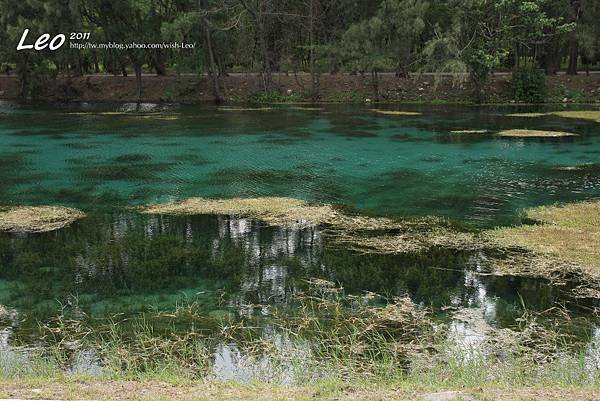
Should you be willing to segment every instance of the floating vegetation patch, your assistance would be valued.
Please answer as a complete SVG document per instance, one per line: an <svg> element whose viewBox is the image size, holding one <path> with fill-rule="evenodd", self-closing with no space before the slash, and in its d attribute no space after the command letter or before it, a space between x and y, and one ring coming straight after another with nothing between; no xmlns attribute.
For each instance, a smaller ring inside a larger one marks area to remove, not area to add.
<svg viewBox="0 0 600 401"><path fill-rule="evenodd" d="M76 209L52 206L19 206L17 207L0 207L0 231L38 233L52 231L62 228L81 218L85 217L84 213Z"/></svg>
<svg viewBox="0 0 600 401"><path fill-rule="evenodd" d="M180 119L179 115L175 115L169 114L170 115L162 114L146 114L142 115L137 115L136 117L147 119L158 120L171 121Z"/></svg>
<svg viewBox="0 0 600 401"><path fill-rule="evenodd" d="M252 108L254 107L239 107L227 106L223 106L216 109L219 111L237 112L240 111L269 111L274 109L271 107L258 107Z"/></svg>
<svg viewBox="0 0 600 401"><path fill-rule="evenodd" d="M504 116L509 117L518 117L531 118L535 118L545 116L547 115L547 113L531 112L529 113L513 113L507 114Z"/></svg>
<svg viewBox="0 0 600 401"><path fill-rule="evenodd" d="M570 276L578 277L583 286L580 290L585 290L586 295L600 297L600 201L591 201L557 206L547 206L524 210L525 218L538 224L524 225L515 227L499 228L486 233L492 240L507 250L508 257L499 259L495 264L498 270L510 274L519 274L546 277L554 281L563 281Z"/></svg>
<svg viewBox="0 0 600 401"><path fill-rule="evenodd" d="M589 110L587 111L560 111L551 113L550 114L565 118L569 118L589 120L600 122L600 110Z"/></svg>
<svg viewBox="0 0 600 401"><path fill-rule="evenodd" d="M485 134L490 132L489 130L485 129L474 129L470 130L466 129L468 130L454 130L450 131L451 133L456 134Z"/></svg>
<svg viewBox="0 0 600 401"><path fill-rule="evenodd" d="M536 112L530 113L514 113L504 115L510 117L529 117L531 118L547 116L556 116L566 118L578 119L589 120L597 122L600 122L600 110L588 110L586 111L562 111L543 113Z"/></svg>
<svg viewBox="0 0 600 401"><path fill-rule="evenodd" d="M337 244L343 244L347 247L363 253L373 252L386 254L416 252L437 246L464 250L479 246L474 242L474 233L457 230L447 219L433 217L399 220L386 218L347 214L328 204L313 205L301 200L282 197L263 197L257 198L208 199L204 198L191 198L180 202L147 206L140 209L141 213L158 214L191 215L200 214L233 215L254 218L275 226L309 226L318 225L323 226L325 233Z"/></svg>
<svg viewBox="0 0 600 401"><path fill-rule="evenodd" d="M168 113L170 114L160 113L146 113L135 111L113 111L109 112L70 112L65 114L71 115L92 116L122 116L138 118L160 120L176 120L180 118L179 114Z"/></svg>
<svg viewBox="0 0 600 401"><path fill-rule="evenodd" d="M321 107L308 107L296 106L288 107L288 109L292 110L305 111L321 111L325 109Z"/></svg>
<svg viewBox="0 0 600 401"><path fill-rule="evenodd" d="M504 130L497 133L496 132L496 136L504 137L525 138L548 138L571 137L578 136L578 134L568 132L556 131L537 130L519 129L512 129L510 130Z"/></svg>
<svg viewBox="0 0 600 401"><path fill-rule="evenodd" d="M421 115L423 114L419 112L403 111L384 110L380 109L371 109L373 112L386 115L408 116L416 116Z"/></svg>
<svg viewBox="0 0 600 401"><path fill-rule="evenodd" d="M232 215L256 218L269 224L285 226L294 225L315 225L327 222L337 213L331 206L312 206L301 200L282 197L262 197L260 198L242 198L220 199L192 198L176 203L148 206L141 209L142 213L157 214L192 215L197 214Z"/></svg>

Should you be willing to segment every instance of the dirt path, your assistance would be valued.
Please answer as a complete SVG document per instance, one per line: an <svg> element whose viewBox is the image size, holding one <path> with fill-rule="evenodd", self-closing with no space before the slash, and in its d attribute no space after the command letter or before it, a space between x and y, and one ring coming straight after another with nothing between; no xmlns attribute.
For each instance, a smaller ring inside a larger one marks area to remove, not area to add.
<svg viewBox="0 0 600 401"><path fill-rule="evenodd" d="M105 400L260 400L419 400L427 401L466 400L527 400L538 401L545 400L594 401L600 399L600 389L522 388L517 389L501 388L428 391L389 387L355 387L347 385L282 386L260 384L246 385L210 382L205 383L178 385L152 381L147 382L129 381L70 381L63 383L56 381L34 382L0 381L0 399Z"/></svg>

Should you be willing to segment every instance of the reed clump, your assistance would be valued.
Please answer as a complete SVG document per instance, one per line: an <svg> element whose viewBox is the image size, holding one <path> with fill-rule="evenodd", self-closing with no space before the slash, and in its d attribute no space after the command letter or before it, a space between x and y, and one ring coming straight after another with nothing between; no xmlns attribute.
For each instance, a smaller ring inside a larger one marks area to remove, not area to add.
<svg viewBox="0 0 600 401"><path fill-rule="evenodd" d="M506 369L506 374L517 375L525 368L539 371L578 352L582 344L588 344L590 339L575 335L581 331L575 318L563 308L556 307L540 313L525 311L512 328L497 328L486 322L480 309L460 309L451 315L451 321L463 321L484 338L482 343L472 345L472 350L457 346L459 339L451 336L448 324L435 319L431 309L416 304L408 297L387 299L372 293L355 296L348 295L333 283L320 279L309 280L305 290L298 293L292 304L274 307L267 323L257 317L235 318L221 322L210 329L197 322L209 320L208 313L194 304L178 306L173 312L147 312L137 317L114 316L106 321L95 321L82 313L75 302L62 309L56 317L40 324L38 341L57 368L68 370L78 354L86 350L93 350L106 378L158 378L173 377L210 380L215 378L216 355L226 346L236 354L233 369L245 369L246 379L272 383L304 383L322 379L395 378L425 380L431 368L447 378L462 379L457 373L471 374L470 368L483 365ZM493 373L480 378L479 385L496 380ZM598 370L586 374L598 378ZM26 370L19 370L14 375L23 375Z"/></svg>
<svg viewBox="0 0 600 401"><path fill-rule="evenodd" d="M52 231L68 226L75 221L85 217L85 213L79 210L71 208L55 206L14 206L0 207L0 231L17 232L38 233Z"/></svg>

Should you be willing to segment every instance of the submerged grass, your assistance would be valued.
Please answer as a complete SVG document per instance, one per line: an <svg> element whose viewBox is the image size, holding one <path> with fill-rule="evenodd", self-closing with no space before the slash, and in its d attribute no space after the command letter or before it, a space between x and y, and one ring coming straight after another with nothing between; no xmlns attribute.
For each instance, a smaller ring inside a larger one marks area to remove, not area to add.
<svg viewBox="0 0 600 401"><path fill-rule="evenodd" d="M52 206L28 206L0 207L0 231L37 233L57 230L69 225L75 221L86 216L82 211L71 208Z"/></svg>

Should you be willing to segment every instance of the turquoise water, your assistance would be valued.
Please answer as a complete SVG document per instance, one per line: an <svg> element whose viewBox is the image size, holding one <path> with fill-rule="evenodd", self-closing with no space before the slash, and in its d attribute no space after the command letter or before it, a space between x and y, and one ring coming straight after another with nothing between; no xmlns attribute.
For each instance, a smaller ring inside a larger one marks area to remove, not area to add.
<svg viewBox="0 0 600 401"><path fill-rule="evenodd" d="M507 118L504 114L532 110L524 107L404 106L402 110L419 110L423 116L395 116L376 114L364 106L323 106L322 110L309 111L283 106L264 111L223 111L209 106L145 106L145 110L162 112L161 116L100 114L94 112L128 110L127 105L83 105L49 109L40 107L3 104L0 108L0 167L4 175L0 188L0 203L75 205L84 209L166 201L194 196L218 197L279 195L344 205L372 213L397 216L434 214L447 216L483 227L516 222L517 208L590 198L600 195L599 167L568 171L555 168L598 162L600 158L600 123L555 117L531 118ZM564 140L502 139L480 134L451 134L451 130L478 129L498 130L512 128L564 130L580 134L579 138Z"/></svg>
<svg viewBox="0 0 600 401"><path fill-rule="evenodd" d="M420 116L378 115L362 105L329 105L317 110L302 110L292 106L279 106L263 111L226 111L210 106L142 105L140 113L124 114L132 105L94 104L41 106L0 103L0 204L56 204L79 207L90 216L58 232L34 235L0 233L0 304L16 310L23 320L18 324L0 319L0 325L10 325L13 338L27 337L34 322L56 315L62 305L75 302L87 316L100 318L118 313L133 314L141 311L171 309L179 303L194 302L210 314L268 314L271 306L288 304L313 276L335 282L352 295L370 291L391 296L408 295L417 303L440 309L445 306L481 308L487 319L501 326L513 326L523 307L542 311L560 302L580 310L562 290L538 279L488 276L480 266L486 255L442 249L407 255L362 255L337 247L317 229L290 229L267 227L254 221L224 216L169 217L140 215L127 211L127 206L176 200L194 196L221 197L278 195L336 204L367 213L394 216L442 215L479 228L519 222L519 208L598 197L600 192L600 123L558 118L508 118L504 114L557 109L508 106L402 106L402 110L422 111ZM483 134L454 134L449 131L481 129L495 130L515 128L563 130L581 135L570 139L505 139ZM560 169L587 164L583 169Z"/></svg>

